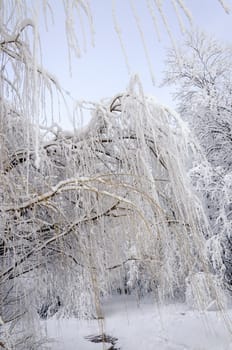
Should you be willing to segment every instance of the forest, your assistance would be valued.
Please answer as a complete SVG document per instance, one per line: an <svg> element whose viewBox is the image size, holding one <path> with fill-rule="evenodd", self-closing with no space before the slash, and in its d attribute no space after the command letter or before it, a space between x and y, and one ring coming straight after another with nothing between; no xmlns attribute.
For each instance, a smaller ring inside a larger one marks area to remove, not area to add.
<svg viewBox="0 0 232 350"><path fill-rule="evenodd" d="M9 350L82 349L131 349L192 350L201 348L174 341L162 330L158 339L155 323L151 328L152 319L148 309L154 306L164 312L164 322L179 325L181 320L172 315L191 315L190 332L194 333L194 322L198 323L198 314L210 329L214 326L226 334L218 343L205 345L202 334L202 349L232 349L230 309L232 286L232 202L232 118L232 48L191 25L192 19L187 0L170 0L181 29L183 15L187 23L181 44L177 45L170 29L163 2L159 0L144 1L153 22L158 14L170 38L170 45L166 56L163 86L175 88L176 110L158 102L155 97L146 94L140 74L128 74L128 83L124 91L97 103L75 99L72 106L70 96L60 85L58 80L43 67L41 41L47 40L40 35L40 24L50 16L56 4L50 0L38 1L1 0L0 5L0 328L0 348ZM67 66L74 64L75 57L83 56L82 43L88 30L87 40L94 41L94 14L87 0L64 0L63 4L68 52ZM139 346L126 336L127 315L118 335L112 324L119 322L117 313L125 301L141 322L144 334L152 334L151 339ZM82 341L77 339L74 345L54 343L54 320L78 322ZM136 1L129 1L139 31L148 69L153 81L152 66L147 50L139 16L136 10ZM112 1L113 20L127 69L129 64L115 9L116 2ZM67 104L72 111L72 129L66 130L55 114L63 113ZM223 0L211 0L218 3L218 7L227 17L230 9ZM111 320L110 307L115 308L116 318ZM76 19L81 23L78 32L75 24ZM109 327L107 331L107 309L109 313ZM177 311L172 311L173 305L177 305Z"/></svg>

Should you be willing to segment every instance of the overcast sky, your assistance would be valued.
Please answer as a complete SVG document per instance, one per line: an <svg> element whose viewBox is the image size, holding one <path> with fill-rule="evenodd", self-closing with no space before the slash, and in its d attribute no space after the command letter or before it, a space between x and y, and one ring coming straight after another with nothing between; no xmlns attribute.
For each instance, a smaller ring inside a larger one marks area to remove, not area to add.
<svg viewBox="0 0 232 350"><path fill-rule="evenodd" d="M87 40L87 51L80 59L72 60L72 78L69 73L67 49L64 31L64 17L61 1L53 0L54 15L55 25L49 24L48 32L41 26L43 57L43 63L48 70L57 77L63 87L67 90L77 99L98 101L103 98L113 96L119 92L124 91L128 85L129 77L124 58L117 35L115 31L112 16L112 2L108 0L91 0L90 4L93 16L95 33L95 46L91 47L89 28L85 24L85 29ZM127 53L130 70L132 74L138 74L143 85L145 93L154 95L162 103L174 106L169 90L165 88L160 89L159 85L162 80L162 73L165 69L165 52L171 44L165 28L160 18L157 20L160 33L160 43L158 40L151 17L146 6L146 0L134 0L135 5L140 21L148 51L150 62L155 75L156 85L152 84L151 76L139 32L128 0L115 0L116 8L116 17L122 32L123 42ZM232 15L225 14L218 0L186 0L185 2L192 14L195 25L225 42L231 45L232 21ZM170 0L164 0L165 12L172 32L178 44L183 40L173 8ZM182 17L188 29L191 28L183 13ZM232 0L226 0L227 4L232 8Z"/></svg>

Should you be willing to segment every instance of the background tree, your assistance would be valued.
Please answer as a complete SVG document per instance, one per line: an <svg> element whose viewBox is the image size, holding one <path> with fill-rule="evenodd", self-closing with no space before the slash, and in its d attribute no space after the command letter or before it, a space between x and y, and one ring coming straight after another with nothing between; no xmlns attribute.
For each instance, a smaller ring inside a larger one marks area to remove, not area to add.
<svg viewBox="0 0 232 350"><path fill-rule="evenodd" d="M214 234L211 249L216 249L215 245L222 245L221 252L226 269L225 274L226 281L230 286L232 281L231 252L232 247L230 238L231 226L231 205L229 200L231 193L230 184L231 178L232 124L231 120L232 106L232 92L231 88L232 72L231 48L221 44L214 39L201 32L195 32L187 35L184 45L177 51L171 49L167 57L168 69L165 81L166 84L174 84L177 88L176 97L180 114L189 124L202 147L207 161L197 165L191 172L195 186L204 198L207 214ZM211 169L208 167L207 160L211 165Z"/></svg>
<svg viewBox="0 0 232 350"><path fill-rule="evenodd" d="M232 167L230 153L232 141L231 138L231 106L232 102L231 81L232 74L231 61L231 48L221 44L215 40L200 32L195 32L187 35L185 43L177 52L171 48L167 58L168 70L165 81L166 84L176 84L177 90L175 96L178 102L178 109L181 114L188 122L204 149L208 161L215 166L222 166L227 172Z"/></svg>

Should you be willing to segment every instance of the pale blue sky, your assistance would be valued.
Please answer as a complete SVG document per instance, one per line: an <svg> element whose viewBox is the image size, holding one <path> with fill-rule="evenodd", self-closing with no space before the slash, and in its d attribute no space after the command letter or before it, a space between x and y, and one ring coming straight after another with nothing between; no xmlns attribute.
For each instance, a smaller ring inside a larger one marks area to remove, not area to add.
<svg viewBox="0 0 232 350"><path fill-rule="evenodd" d="M49 33L42 29L43 54L43 62L48 71L55 75L65 89L69 91L76 99L97 101L105 97L110 97L126 89L129 78L119 41L113 26L111 0L94 0L90 1L94 21L95 37L95 48L91 47L88 27L86 25L87 44L87 52L79 59L72 61L72 78L69 74L68 60L63 23L63 12L61 1L53 0L55 25L49 24ZM162 42L158 42L152 21L147 9L145 0L135 0L134 2L137 8L149 54L156 80L156 86L153 86L141 40L131 10L128 5L129 0L116 0L117 19L122 31L123 40L128 56L131 72L139 75L143 85L145 93L155 95L160 102L173 106L170 89L158 87L162 79L162 73L165 69L164 62L166 49L172 45L160 18L158 23ZM191 11L195 25L231 45L232 42L232 15L226 15L218 0L185 0L186 4ZM165 10L171 30L178 44L182 39L176 17L169 0L164 0ZM232 0L227 1L232 10ZM189 24L185 21L188 28Z"/></svg>

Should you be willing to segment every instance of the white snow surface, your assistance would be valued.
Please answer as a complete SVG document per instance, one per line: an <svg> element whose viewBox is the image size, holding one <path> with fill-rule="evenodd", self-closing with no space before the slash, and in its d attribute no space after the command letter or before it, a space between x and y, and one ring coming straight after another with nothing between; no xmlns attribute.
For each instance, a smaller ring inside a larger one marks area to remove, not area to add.
<svg viewBox="0 0 232 350"><path fill-rule="evenodd" d="M213 311L201 312L197 310L190 310L185 304L175 304L159 306L150 300L144 300L139 303L133 298L124 296L125 297L114 297L106 302L104 306L104 320L102 324L97 320L86 321L73 318L67 319L60 319L52 318L46 322L48 337L54 340L50 345L50 350L107 350L111 348L112 344L106 343L93 343L85 339L86 336L104 334L112 336L118 339L113 349L130 350L232 350L232 335L225 323L223 314L218 311ZM231 318L232 314L232 310L226 311L226 316Z"/></svg>

